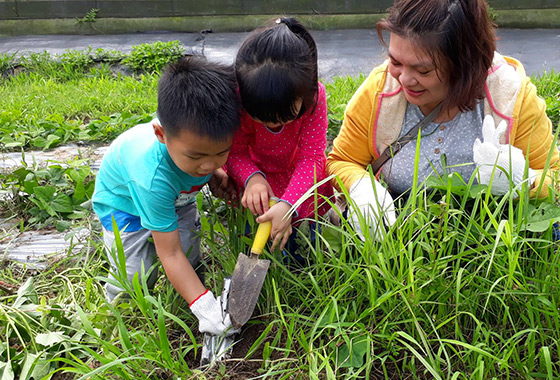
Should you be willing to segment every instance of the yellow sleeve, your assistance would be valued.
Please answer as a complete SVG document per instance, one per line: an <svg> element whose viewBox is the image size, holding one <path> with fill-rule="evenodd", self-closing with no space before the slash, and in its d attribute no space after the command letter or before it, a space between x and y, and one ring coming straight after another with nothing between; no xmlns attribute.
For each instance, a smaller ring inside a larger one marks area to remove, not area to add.
<svg viewBox="0 0 560 380"><path fill-rule="evenodd" d="M518 101L520 107L514 136L513 134L511 144L521 149L526 156L528 151L529 166L537 172L537 178L529 196L534 197L547 197L549 193L549 186L554 186L558 187L557 178L560 157L558 149L554 143L554 139L551 123L546 114L546 105L545 101L537 96L536 87L531 83L529 78L525 78L525 82L524 91ZM550 160L549 167L546 173L542 173L545 167L550 154Z"/></svg>
<svg viewBox="0 0 560 380"><path fill-rule="evenodd" d="M333 144L333 148L327 158L327 168L329 175L337 175L342 181L345 187L349 189L355 181L366 174L366 167L373 161L373 118L376 106L378 81L384 77L384 71L382 67L377 67L373 71L356 92L348 104L341 129ZM334 180L333 184L339 190L338 181Z"/></svg>

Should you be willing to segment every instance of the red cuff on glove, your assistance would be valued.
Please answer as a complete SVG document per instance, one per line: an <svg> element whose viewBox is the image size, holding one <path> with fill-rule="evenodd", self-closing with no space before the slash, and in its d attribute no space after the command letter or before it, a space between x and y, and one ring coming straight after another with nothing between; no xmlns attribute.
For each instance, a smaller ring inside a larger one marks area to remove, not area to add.
<svg viewBox="0 0 560 380"><path fill-rule="evenodd" d="M208 293L209 290L207 289L197 297L189 304L189 308L199 299L207 293Z"/></svg>

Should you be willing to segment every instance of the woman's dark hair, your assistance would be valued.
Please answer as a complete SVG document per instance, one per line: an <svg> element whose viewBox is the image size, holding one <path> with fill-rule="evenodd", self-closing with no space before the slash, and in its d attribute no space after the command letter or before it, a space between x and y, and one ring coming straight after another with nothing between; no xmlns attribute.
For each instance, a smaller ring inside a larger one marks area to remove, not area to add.
<svg viewBox="0 0 560 380"><path fill-rule="evenodd" d="M237 54L235 68L242 104L250 116L264 122L279 123L287 122L299 117L309 110L314 109L317 101L318 84L317 63L317 50L315 42L309 32L295 18L279 18L271 26L254 31L244 40ZM299 111L295 107L295 102L298 98L302 100L302 105Z"/></svg>
<svg viewBox="0 0 560 380"><path fill-rule="evenodd" d="M178 63L167 66L160 78L158 84L158 99L157 114L165 133L172 137L177 136L181 130L187 129L199 135L211 138L216 141L224 141L234 134L240 123L240 104L233 66L210 62L201 56L192 56L181 59Z"/></svg>
<svg viewBox="0 0 560 380"><path fill-rule="evenodd" d="M496 48L495 26L489 17L486 0L395 0L387 18L377 22L377 31L380 41L386 45L382 34L384 30L414 41L428 54L449 84L449 94L443 102L443 109L458 107L462 111L474 109L478 100L485 97L485 82L492 63L494 52Z"/></svg>

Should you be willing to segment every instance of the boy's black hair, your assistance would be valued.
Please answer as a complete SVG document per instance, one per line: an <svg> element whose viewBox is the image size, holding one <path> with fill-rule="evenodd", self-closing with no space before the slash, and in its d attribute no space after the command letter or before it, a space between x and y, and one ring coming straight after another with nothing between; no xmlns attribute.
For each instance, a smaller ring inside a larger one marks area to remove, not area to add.
<svg viewBox="0 0 560 380"><path fill-rule="evenodd" d="M231 137L239 126L240 118L240 104L234 72L231 66L210 62L201 56L190 56L181 59L178 63L167 66L160 77L158 85L158 98L157 115L166 134L170 137L176 137L181 130L188 130L216 141L223 141Z"/></svg>
<svg viewBox="0 0 560 380"><path fill-rule="evenodd" d="M317 101L318 84L317 61L317 50L316 45L311 35L302 24L293 18L280 18L275 21L272 26L252 32L241 45L236 57L235 68L242 104L250 116L264 122L277 123L283 123L296 119L306 112L315 108ZM296 99L302 99L302 105L300 110L294 109Z"/></svg>

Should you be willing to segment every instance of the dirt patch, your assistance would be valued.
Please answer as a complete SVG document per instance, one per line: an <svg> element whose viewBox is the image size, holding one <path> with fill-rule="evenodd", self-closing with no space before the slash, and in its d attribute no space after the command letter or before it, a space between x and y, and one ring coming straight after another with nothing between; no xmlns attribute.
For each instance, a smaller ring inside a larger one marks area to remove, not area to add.
<svg viewBox="0 0 560 380"><path fill-rule="evenodd" d="M216 365L212 368L206 370L205 373L209 378L214 378L213 373L215 373L217 378L222 378L230 380L244 380L257 377L261 375L259 371L263 364L263 350L266 342L271 342L277 330L273 328L252 354L250 358L246 358L255 341L260 337L267 327L268 320L263 319L254 323L244 326L240 334L236 335L236 342L230 357L220 362L221 365ZM195 357L193 352L189 353L185 359L191 368L198 368L200 364L201 347ZM273 360L280 358L280 353L272 352L270 359ZM196 340L202 342L202 335Z"/></svg>

